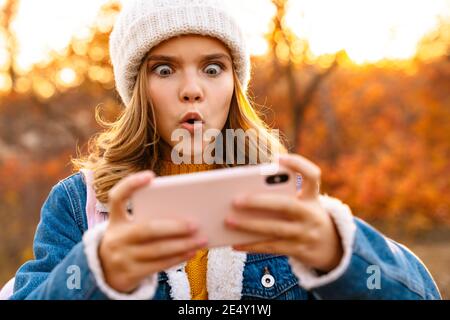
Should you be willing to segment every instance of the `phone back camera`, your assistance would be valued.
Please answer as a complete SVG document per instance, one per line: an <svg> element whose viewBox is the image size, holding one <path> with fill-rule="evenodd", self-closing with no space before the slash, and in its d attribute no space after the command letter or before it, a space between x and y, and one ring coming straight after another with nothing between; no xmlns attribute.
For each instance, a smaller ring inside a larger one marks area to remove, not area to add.
<svg viewBox="0 0 450 320"><path fill-rule="evenodd" d="M287 174L278 174L276 175L272 175L267 177L266 179L266 183L270 185L278 184L287 182L289 179L289 175Z"/></svg>

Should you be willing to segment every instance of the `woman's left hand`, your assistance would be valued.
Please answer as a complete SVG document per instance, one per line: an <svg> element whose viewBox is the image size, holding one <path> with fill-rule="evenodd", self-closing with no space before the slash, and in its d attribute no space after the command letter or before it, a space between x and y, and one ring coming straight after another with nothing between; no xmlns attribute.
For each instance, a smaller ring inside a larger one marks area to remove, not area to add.
<svg viewBox="0 0 450 320"><path fill-rule="evenodd" d="M236 250L261 253L276 253L286 255L297 259L307 266L323 272L328 272L334 269L339 263L343 255L343 250L338 232L331 217L320 204L319 199L320 180L321 172L320 168L312 162L297 154L280 155L279 163L302 175L302 189L294 196L289 196L274 194L254 195L239 199L234 204L235 208L250 214L228 217L225 222L230 228L268 236L273 239L245 245L236 245L232 247ZM252 212L274 212L275 218L250 217Z"/></svg>

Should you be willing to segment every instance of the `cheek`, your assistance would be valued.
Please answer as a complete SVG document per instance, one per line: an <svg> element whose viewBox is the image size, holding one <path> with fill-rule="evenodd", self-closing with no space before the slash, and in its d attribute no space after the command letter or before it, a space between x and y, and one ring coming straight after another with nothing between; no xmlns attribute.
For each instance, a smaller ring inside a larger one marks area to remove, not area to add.
<svg viewBox="0 0 450 320"><path fill-rule="evenodd" d="M173 127L176 123L176 104L173 100L176 96L172 89L170 84L161 82L163 81L153 80L155 81L149 81L148 86L148 95L151 99L155 113L155 117L156 125L158 133L165 142L170 142L172 132L174 128Z"/></svg>
<svg viewBox="0 0 450 320"><path fill-rule="evenodd" d="M212 121L211 125L215 128L221 130L225 124L228 115L233 94L234 90L234 83L231 75L230 78L224 79L224 81L218 85L218 87L213 91L215 92L213 96L214 102L210 105L212 106L210 114Z"/></svg>

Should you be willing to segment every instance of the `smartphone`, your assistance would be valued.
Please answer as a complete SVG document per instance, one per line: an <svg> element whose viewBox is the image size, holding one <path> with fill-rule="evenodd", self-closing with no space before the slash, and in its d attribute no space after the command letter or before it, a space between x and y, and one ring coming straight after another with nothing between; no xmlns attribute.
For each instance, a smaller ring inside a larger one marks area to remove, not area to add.
<svg viewBox="0 0 450 320"><path fill-rule="evenodd" d="M199 235L208 237L208 247L216 247L250 243L268 239L264 236L231 229L225 225L225 217L242 214L242 210L235 210L232 203L235 198L244 195L249 195L269 193L274 194L295 195L297 191L296 184L297 174L289 169L277 163L263 164L236 167L172 176L156 177L149 185L142 188L132 195L131 200L133 219L138 223L147 221L151 219L180 218L187 218L196 222L199 226ZM247 214L271 215L266 212L262 213L252 212Z"/></svg>

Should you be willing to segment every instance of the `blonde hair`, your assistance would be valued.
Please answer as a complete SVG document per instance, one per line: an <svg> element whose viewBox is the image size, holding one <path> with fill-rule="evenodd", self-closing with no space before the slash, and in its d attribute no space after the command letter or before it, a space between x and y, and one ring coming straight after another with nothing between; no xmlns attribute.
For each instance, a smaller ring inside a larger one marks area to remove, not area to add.
<svg viewBox="0 0 450 320"><path fill-rule="evenodd" d="M148 76L147 57L141 65L129 105L121 112L117 120L110 122L102 120L100 114L100 109L96 108L95 116L96 120L105 130L94 136L88 141L88 155L75 158L71 160L75 172L81 169L93 170L94 176L93 186L98 200L104 203L108 203L108 191L120 180L130 174L145 170L152 170L157 173L161 156L160 143L162 142L157 130L154 109L147 96L147 82ZM245 130L254 129L259 137L249 136L245 143L245 150L238 149L234 152L243 152L245 157L245 164L249 161L248 154L256 151L259 156L257 163L270 162L275 154L274 149L278 153L286 153L287 151L279 136L272 135L268 126L262 119L260 114L256 111L248 96L244 93L235 71L233 69L234 85L234 91L227 120L223 129L240 129ZM225 156L228 149L229 142L225 142ZM229 166L224 163L223 167ZM249 152L245 152L248 148Z"/></svg>

